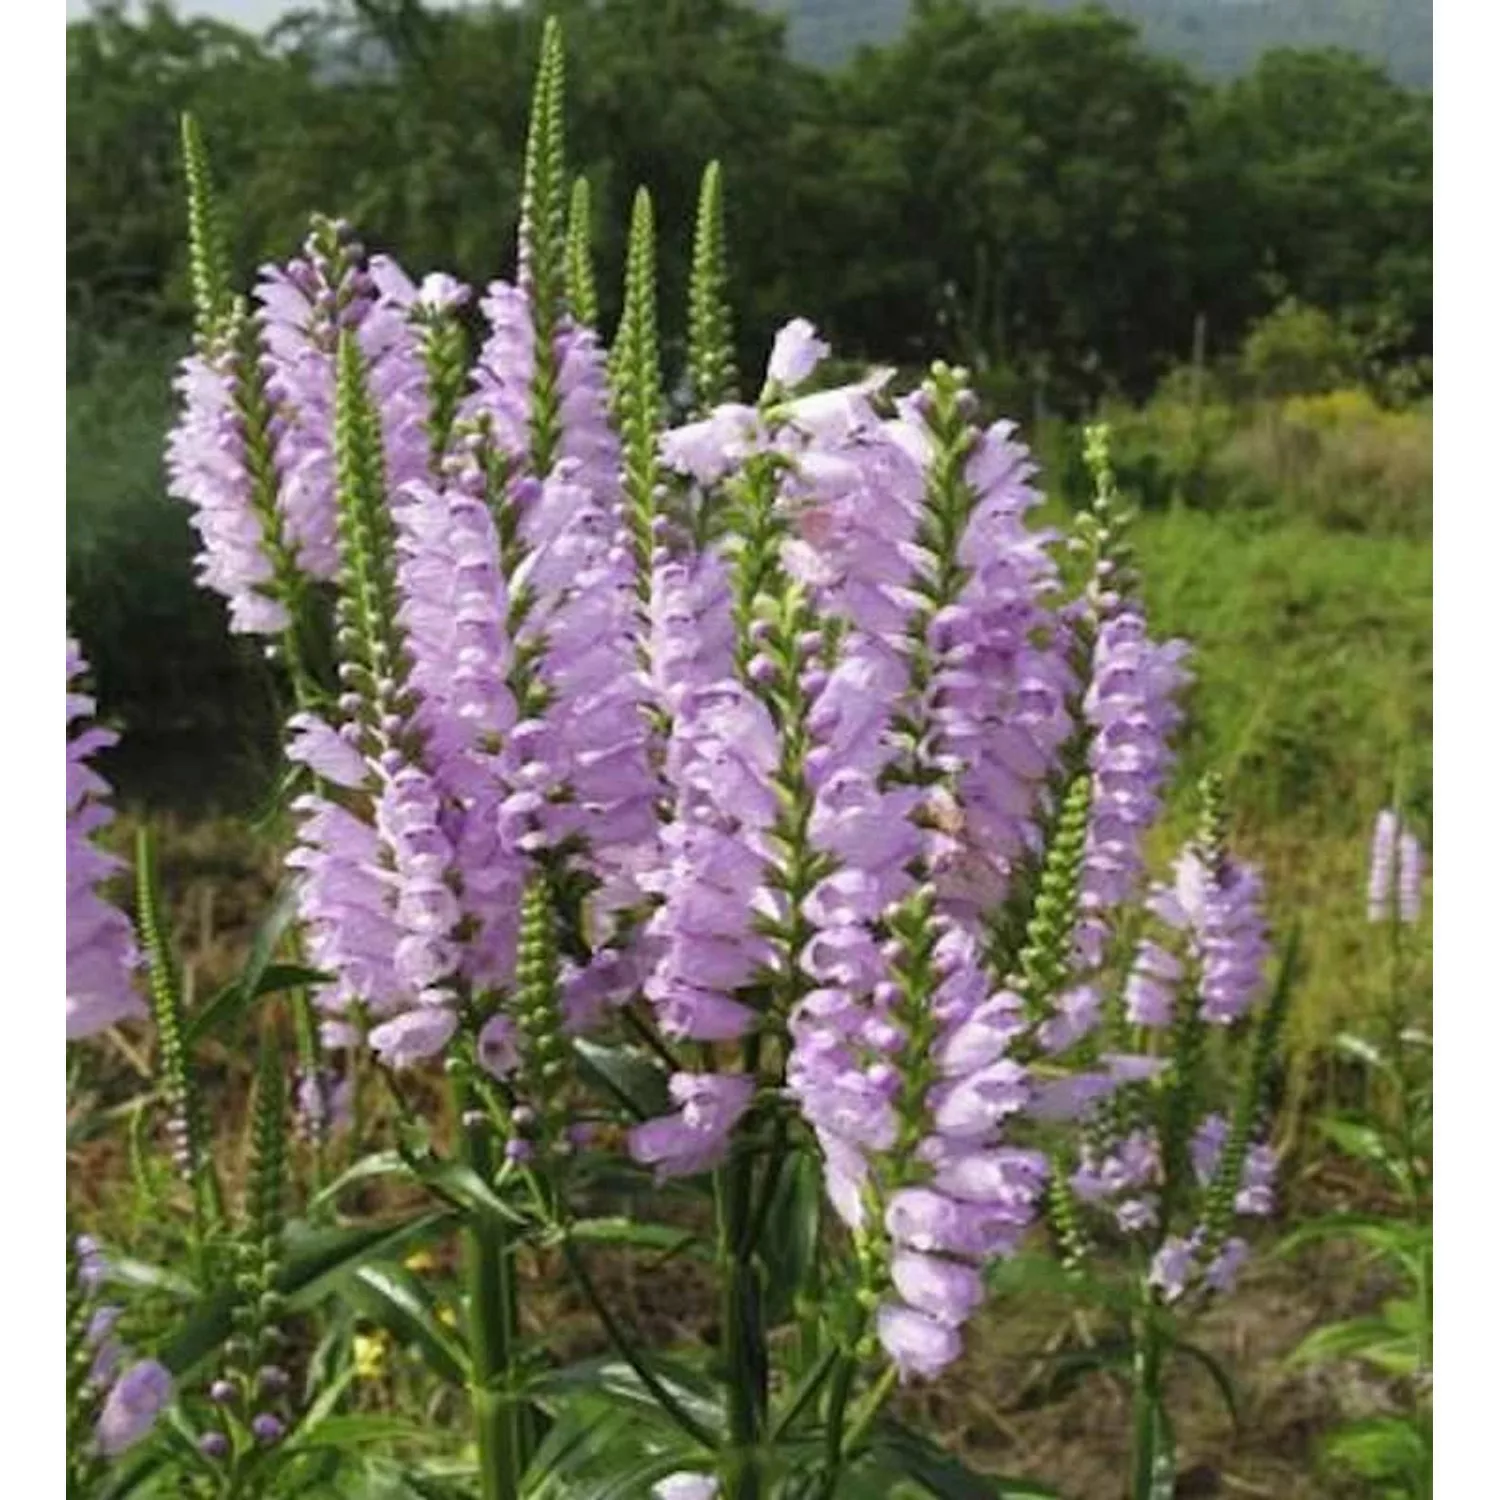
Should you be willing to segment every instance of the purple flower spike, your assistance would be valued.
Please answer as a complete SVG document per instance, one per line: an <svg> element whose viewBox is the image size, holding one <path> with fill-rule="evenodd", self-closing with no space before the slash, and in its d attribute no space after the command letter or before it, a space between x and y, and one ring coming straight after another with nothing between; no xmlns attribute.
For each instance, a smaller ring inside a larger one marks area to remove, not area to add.
<svg viewBox="0 0 1500 1500"><path fill-rule="evenodd" d="M173 1389L171 1374L155 1360L145 1360L132 1365L115 1382L105 1402L96 1426L96 1437L101 1451L107 1456L117 1456L146 1436L154 1425L160 1413L172 1399Z"/></svg>
<svg viewBox="0 0 1500 1500"><path fill-rule="evenodd" d="M1422 903L1423 851L1415 836L1408 831L1403 831L1399 844L1398 910L1401 921L1412 925L1420 919Z"/></svg>

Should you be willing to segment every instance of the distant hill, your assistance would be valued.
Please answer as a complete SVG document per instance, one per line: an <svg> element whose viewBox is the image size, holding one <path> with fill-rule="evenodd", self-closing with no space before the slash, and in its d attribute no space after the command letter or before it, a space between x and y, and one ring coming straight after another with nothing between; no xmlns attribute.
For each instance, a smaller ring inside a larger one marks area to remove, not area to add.
<svg viewBox="0 0 1500 1500"><path fill-rule="evenodd" d="M1261 53L1273 47L1343 47L1383 64L1395 80L1411 88L1432 88L1432 0L1102 0L1107 8L1137 23L1147 45L1216 78L1249 70ZM802 60L819 65L837 65L863 44L880 45L901 34L910 6L909 0L754 0L763 8L788 15L791 51ZM1021 0L1035 10L1062 11L1079 8L1079 0Z"/></svg>

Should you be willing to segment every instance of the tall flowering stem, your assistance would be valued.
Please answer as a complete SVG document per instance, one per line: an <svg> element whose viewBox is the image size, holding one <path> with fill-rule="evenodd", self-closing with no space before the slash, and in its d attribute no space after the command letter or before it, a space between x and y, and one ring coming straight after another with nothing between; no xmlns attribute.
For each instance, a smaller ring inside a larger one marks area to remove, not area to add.
<svg viewBox="0 0 1500 1500"><path fill-rule="evenodd" d="M622 435L625 502L635 555L637 592L645 609L650 604L658 476L656 445L662 405L660 364L657 340L655 234L651 198L642 188L634 200L629 238L624 305L619 333L611 357L612 396L615 416Z"/></svg>
<svg viewBox="0 0 1500 1500"><path fill-rule="evenodd" d="M567 190L563 98L565 68L561 27L555 16L545 21L525 152L517 282L527 299L533 332L534 364L530 418L532 472L544 476L551 468L561 441L560 364L555 343L565 303L567 287Z"/></svg>
<svg viewBox="0 0 1500 1500"><path fill-rule="evenodd" d="M716 160L706 166L701 181L691 261L688 316L689 341L688 370L693 416L703 416L723 403L736 400L732 314L728 302L728 277L722 168Z"/></svg>

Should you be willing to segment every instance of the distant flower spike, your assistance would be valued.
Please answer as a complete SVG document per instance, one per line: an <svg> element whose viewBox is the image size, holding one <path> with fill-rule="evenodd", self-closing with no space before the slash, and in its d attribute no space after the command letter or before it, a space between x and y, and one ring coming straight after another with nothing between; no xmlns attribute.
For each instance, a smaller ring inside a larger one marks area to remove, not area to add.
<svg viewBox="0 0 1500 1500"><path fill-rule="evenodd" d="M206 148L197 121L191 114L184 113L180 122L183 166L187 185L190 270L194 301L196 342L200 353L208 354L219 340L230 306L230 266Z"/></svg>
<svg viewBox="0 0 1500 1500"><path fill-rule="evenodd" d="M699 195L689 288L689 380L692 396L692 415L702 416L724 403L737 399L732 314L729 306L727 258L721 166L712 160L704 170Z"/></svg>

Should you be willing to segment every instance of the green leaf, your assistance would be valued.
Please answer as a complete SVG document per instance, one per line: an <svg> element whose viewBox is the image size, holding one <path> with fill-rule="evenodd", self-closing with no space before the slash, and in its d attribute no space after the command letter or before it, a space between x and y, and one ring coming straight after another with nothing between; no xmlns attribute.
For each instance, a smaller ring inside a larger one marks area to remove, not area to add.
<svg viewBox="0 0 1500 1500"><path fill-rule="evenodd" d="M1317 1328L1287 1356L1287 1363L1293 1366L1349 1359L1359 1360L1394 1374L1408 1375L1416 1372L1420 1364L1418 1341L1410 1334L1381 1317L1361 1317Z"/></svg>
<svg viewBox="0 0 1500 1500"><path fill-rule="evenodd" d="M1392 1157L1390 1151L1380 1132L1372 1126L1356 1120L1334 1117L1327 1117L1317 1121L1318 1129L1340 1150L1348 1155L1375 1165L1386 1166Z"/></svg>
<svg viewBox="0 0 1500 1500"><path fill-rule="evenodd" d="M1333 1039L1333 1051L1346 1058L1380 1073L1389 1073L1391 1065L1379 1047L1366 1038L1350 1032L1341 1032Z"/></svg>
<svg viewBox="0 0 1500 1500"><path fill-rule="evenodd" d="M361 1182L387 1177L419 1182L456 1209L490 1219L504 1228L507 1234L528 1223L526 1217L508 1204L466 1163L436 1158L424 1159L409 1153L387 1150L370 1154L358 1160L314 1198L312 1206L318 1207L334 1203L345 1190Z"/></svg>
<svg viewBox="0 0 1500 1500"><path fill-rule="evenodd" d="M289 965L279 967L281 974L274 972L270 961L296 916L296 888L291 882L285 882L278 890L270 907L256 929L245 964L237 978L192 1012L186 1021L184 1031L186 1045L190 1047L207 1036L220 1032L240 1016L262 994L320 981L324 976L317 971ZM284 978L289 974L306 977Z"/></svg>
<svg viewBox="0 0 1500 1500"><path fill-rule="evenodd" d="M541 1374L528 1384L528 1394L545 1407L575 1396L580 1391L662 1423L668 1422L654 1396L627 1363L614 1357L604 1356ZM642 1361L691 1416L709 1429L719 1429L725 1421L721 1388L684 1360L642 1355ZM670 1426L665 1429L678 1434L679 1428Z"/></svg>
<svg viewBox="0 0 1500 1500"><path fill-rule="evenodd" d="M713 1456L683 1438L678 1428L666 1420L658 1407L640 1411L633 1403L620 1407L604 1392L584 1385L573 1391L557 1410L557 1420L538 1449L523 1483L523 1500L631 1500L649 1493L650 1484L672 1473L689 1469L709 1470Z"/></svg>
<svg viewBox="0 0 1500 1500"><path fill-rule="evenodd" d="M581 1037L573 1042L584 1078L623 1106L639 1120L651 1119L670 1112L671 1106L666 1074L656 1059L642 1049L625 1046L606 1046Z"/></svg>
<svg viewBox="0 0 1500 1500"><path fill-rule="evenodd" d="M913 1481L929 1494L941 1500L1057 1500L1057 1493L1048 1487L1023 1479L978 1474L923 1436L888 1420L880 1425L869 1445L869 1457L879 1466Z"/></svg>
<svg viewBox="0 0 1500 1500"><path fill-rule="evenodd" d="M275 1285L294 1311L305 1310L325 1298L339 1278L362 1261L396 1257L452 1226L452 1214L425 1212L399 1221L346 1228L309 1230L305 1225L288 1224L286 1236L286 1258ZM180 1380L221 1347L232 1331L231 1314L236 1294L228 1288L205 1299L163 1347L158 1358Z"/></svg>
<svg viewBox="0 0 1500 1500"><path fill-rule="evenodd" d="M1365 1478L1380 1480L1408 1478L1418 1481L1417 1493L1426 1494L1431 1481L1432 1453L1430 1438L1423 1428L1409 1418L1394 1416L1377 1416L1349 1424L1339 1429L1326 1440L1322 1450L1327 1458L1350 1469Z"/></svg>
<svg viewBox="0 0 1500 1500"><path fill-rule="evenodd" d="M313 1431L298 1435L287 1444L288 1450L304 1451L319 1448L339 1449L359 1445L383 1445L406 1444L425 1447L451 1444L453 1436L434 1426L383 1414L359 1413L331 1417L319 1423Z"/></svg>
<svg viewBox="0 0 1500 1500"><path fill-rule="evenodd" d="M202 1290L191 1279L177 1271L128 1258L110 1259L107 1264L106 1280L110 1282L141 1289L163 1291L184 1300L194 1300L202 1296Z"/></svg>
<svg viewBox="0 0 1500 1500"><path fill-rule="evenodd" d="M764 1316L772 1328L787 1321L794 1315L797 1296L807 1287L816 1263L822 1215L823 1187L819 1164L809 1151L792 1152L782 1168L756 1249L766 1269L767 1290Z"/></svg>
<svg viewBox="0 0 1500 1500"><path fill-rule="evenodd" d="M569 1229L570 1236L581 1243L614 1245L656 1250L662 1252L659 1262L687 1252L700 1259L711 1259L714 1251L697 1234L675 1226L635 1221L621 1216L586 1219L575 1222Z"/></svg>
<svg viewBox="0 0 1500 1500"><path fill-rule="evenodd" d="M471 1374L468 1355L458 1338L438 1321L431 1295L418 1279L399 1265L385 1263L360 1265L340 1286L340 1293L368 1317L388 1329L401 1344L415 1347L429 1367L445 1382L460 1389L467 1386Z"/></svg>

